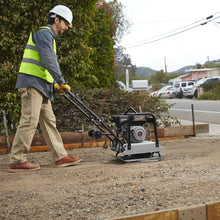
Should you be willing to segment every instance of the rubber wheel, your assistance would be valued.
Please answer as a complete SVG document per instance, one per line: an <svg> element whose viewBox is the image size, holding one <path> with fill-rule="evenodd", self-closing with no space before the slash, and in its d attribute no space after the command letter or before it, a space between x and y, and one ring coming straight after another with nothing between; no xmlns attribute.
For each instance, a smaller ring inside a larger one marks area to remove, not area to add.
<svg viewBox="0 0 220 220"><path fill-rule="evenodd" d="M197 89L194 93L194 97L197 98L198 98L198 91Z"/></svg>
<svg viewBox="0 0 220 220"><path fill-rule="evenodd" d="M183 92L181 92L180 91L179 98L183 98Z"/></svg>

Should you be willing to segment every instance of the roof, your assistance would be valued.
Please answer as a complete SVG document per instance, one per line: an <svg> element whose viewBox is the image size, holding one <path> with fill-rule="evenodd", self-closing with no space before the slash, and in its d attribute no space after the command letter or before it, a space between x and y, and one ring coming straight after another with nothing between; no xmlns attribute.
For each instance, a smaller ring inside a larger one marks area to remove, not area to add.
<svg viewBox="0 0 220 220"><path fill-rule="evenodd" d="M208 71L213 70L220 69L220 68L204 68L202 69L189 69L184 71L187 72L197 72Z"/></svg>

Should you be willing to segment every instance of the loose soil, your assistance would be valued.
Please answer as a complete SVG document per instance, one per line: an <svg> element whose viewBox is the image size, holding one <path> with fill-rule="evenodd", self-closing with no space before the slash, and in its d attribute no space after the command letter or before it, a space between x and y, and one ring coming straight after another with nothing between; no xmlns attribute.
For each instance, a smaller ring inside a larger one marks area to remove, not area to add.
<svg viewBox="0 0 220 220"><path fill-rule="evenodd" d="M114 158L115 153L109 149L97 148L90 148L67 150L72 155L82 155L83 161L77 165L65 168L53 168L50 152L44 152L30 153L28 157L30 162L40 163L41 167L40 171L20 173L8 173L9 161L9 155L0 155L0 219L74 219L78 220L83 219L114 219L120 217L131 215L136 215L155 211L178 208L220 201L220 136L207 137L199 137L160 142L164 149L163 153L165 156L162 161L145 163L122 163Z"/></svg>

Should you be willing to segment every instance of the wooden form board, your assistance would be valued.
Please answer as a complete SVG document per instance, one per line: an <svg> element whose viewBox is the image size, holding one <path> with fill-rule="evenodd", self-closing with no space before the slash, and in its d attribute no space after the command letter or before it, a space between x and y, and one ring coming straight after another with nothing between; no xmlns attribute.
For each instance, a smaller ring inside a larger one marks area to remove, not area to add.
<svg viewBox="0 0 220 220"><path fill-rule="evenodd" d="M207 213L207 220L220 220L220 202L216 202L218 203L213 203L207 204L207 211L206 209Z"/></svg>
<svg viewBox="0 0 220 220"><path fill-rule="evenodd" d="M89 147L103 146L103 143L108 143L109 141L107 137L102 135L101 139L96 140L96 139L89 137L87 132L86 131L83 135L82 132L60 132L63 142L65 147L70 148L86 147L91 146ZM193 130L192 125L184 125L186 126L160 127L157 129L159 142L160 141L165 140L182 139L186 137L184 136L192 136L193 134ZM31 146L31 150L34 151L42 151L49 150L49 148L48 147L44 147L46 144L42 135L40 134L36 134L33 139ZM199 124L197 125L196 126L196 133L209 133L209 124ZM5 136L0 136L0 153L8 153L7 147L6 138ZM154 140L155 138L154 129L150 129L150 140ZM9 136L10 145L12 146L13 141L14 137L12 134L11 136ZM45 150L40 150L40 149L44 149Z"/></svg>
<svg viewBox="0 0 220 220"><path fill-rule="evenodd" d="M143 215L130 216L112 219L115 220L220 220L220 202L214 202L216 203L211 203L198 206L194 206L183 208L178 209L161 211L152 213L142 214Z"/></svg>
<svg viewBox="0 0 220 220"><path fill-rule="evenodd" d="M178 220L178 211L176 210L169 210L171 211L166 211L151 213L143 215L133 216L126 217L124 218L120 218L116 220Z"/></svg>
<svg viewBox="0 0 220 220"><path fill-rule="evenodd" d="M157 129L158 137L167 137L184 136L192 136L193 134L193 126L191 125L187 125L183 126L179 126L165 127L160 127ZM197 124L195 127L195 131L197 134L200 133L209 133L209 124ZM150 132L150 137L154 137L154 130L151 129Z"/></svg>
<svg viewBox="0 0 220 220"><path fill-rule="evenodd" d="M204 220L208 219L206 217L206 207L204 204L203 206L186 208L179 209L178 212L179 219L177 220Z"/></svg>

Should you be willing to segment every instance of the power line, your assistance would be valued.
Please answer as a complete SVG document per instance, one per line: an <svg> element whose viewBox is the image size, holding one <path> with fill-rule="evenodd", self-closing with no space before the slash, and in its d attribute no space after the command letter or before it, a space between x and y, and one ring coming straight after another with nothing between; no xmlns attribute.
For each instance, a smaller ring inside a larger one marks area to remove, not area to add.
<svg viewBox="0 0 220 220"><path fill-rule="evenodd" d="M217 17L213 19L199 24L183 30L178 32L176 32L173 34L168 35L167 36L167 34L171 33L175 31L172 31L158 36L153 38L153 40L148 40L147 42L145 41L141 41L144 43L139 42L134 44L136 45L132 46L128 46L127 48L132 48L141 46L152 43L165 39L169 38L176 35L190 30L200 26L203 25L204 25L220 17L219 15L218 17ZM163 36L166 35L165 37L158 38L158 37ZM176 31L181 29L183 28L178 28L180 29L174 30ZM201 22L203 20L202 18ZM159 39L154 39L157 38ZM188 26L190 26L189 24Z"/></svg>
<svg viewBox="0 0 220 220"><path fill-rule="evenodd" d="M213 18L214 16L215 15L219 13L220 11L219 11L215 13L214 14L207 17L199 20L190 24L174 30L160 35L146 41L141 41L128 45L127 48L132 48L142 46L144 45L153 43L164 39L169 38L171 37L179 34L190 30L200 26L203 25L204 25L214 20L215 20L220 17L220 16L218 16L215 18ZM195 26L192 26L193 25ZM183 29L185 30L182 30ZM174 32L176 33L173 33ZM172 33L174 34L171 34ZM162 37L163 36L165 37Z"/></svg>
<svg viewBox="0 0 220 220"><path fill-rule="evenodd" d="M147 40L140 41L132 44L129 44L128 47L132 47L132 45L134 45L142 43L147 41L151 41L151 39L154 40L152 39L158 38L163 36L177 31L182 29L193 25L200 22L200 23L205 19L200 19L199 21L193 22L193 23L182 27L171 31L169 32L164 33L160 35L153 37Z"/></svg>
<svg viewBox="0 0 220 220"><path fill-rule="evenodd" d="M220 28L220 22L216 22L214 23L216 27Z"/></svg>

